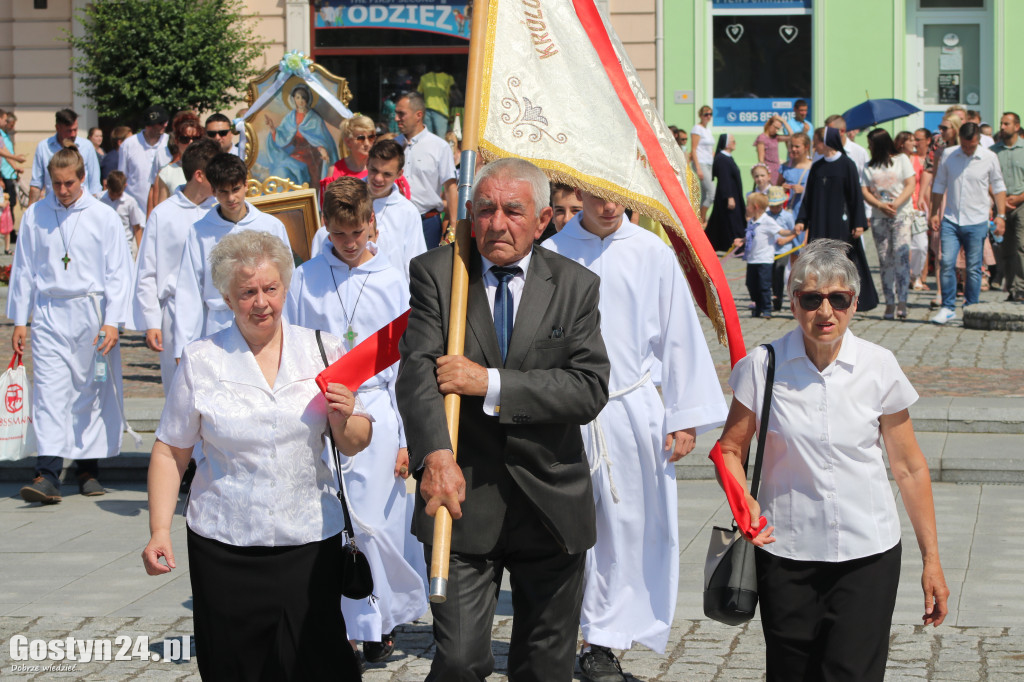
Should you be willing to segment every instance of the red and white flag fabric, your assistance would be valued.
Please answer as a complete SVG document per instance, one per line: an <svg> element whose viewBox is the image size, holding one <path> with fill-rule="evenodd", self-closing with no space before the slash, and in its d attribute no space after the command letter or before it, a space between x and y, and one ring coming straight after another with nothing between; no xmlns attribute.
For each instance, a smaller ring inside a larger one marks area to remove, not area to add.
<svg viewBox="0 0 1024 682"><path fill-rule="evenodd" d="M712 319L720 342L728 344L733 365L746 354L736 309L722 268L691 206L681 178L687 178L687 164L683 154L646 93L621 43L602 17L593 0L490 0L479 126L479 154L486 160L514 156L533 162L553 179L621 204L664 225L699 306Z"/></svg>

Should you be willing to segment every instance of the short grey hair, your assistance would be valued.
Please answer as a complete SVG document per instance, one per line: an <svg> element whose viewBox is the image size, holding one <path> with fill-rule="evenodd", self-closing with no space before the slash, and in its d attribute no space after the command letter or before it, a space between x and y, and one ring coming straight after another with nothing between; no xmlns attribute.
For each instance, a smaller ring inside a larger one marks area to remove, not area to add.
<svg viewBox="0 0 1024 682"><path fill-rule="evenodd" d="M789 289L791 295L802 287L808 278L814 277L819 286L837 283L849 287L857 297L860 292L860 278L856 266L849 256L853 245L843 241L831 239L819 239L811 242L799 251L799 256L792 268Z"/></svg>
<svg viewBox="0 0 1024 682"><path fill-rule="evenodd" d="M424 111L426 108L425 97L419 92L414 90L403 93L399 99L406 99L410 108L414 111Z"/></svg>
<svg viewBox="0 0 1024 682"><path fill-rule="evenodd" d="M269 263L277 267L286 292L289 285L294 266L293 254L279 237L264 231L254 230L244 230L224 236L210 252L209 261L212 282L222 296L227 297L242 268L254 269L263 263Z"/></svg>
<svg viewBox="0 0 1024 682"><path fill-rule="evenodd" d="M478 171L474 181L472 197L474 212L479 208L478 198L479 189L484 180L493 177L511 178L529 183L535 208L536 218L540 216L541 211L550 205L550 183L543 171L531 162L513 157L508 157L491 162Z"/></svg>

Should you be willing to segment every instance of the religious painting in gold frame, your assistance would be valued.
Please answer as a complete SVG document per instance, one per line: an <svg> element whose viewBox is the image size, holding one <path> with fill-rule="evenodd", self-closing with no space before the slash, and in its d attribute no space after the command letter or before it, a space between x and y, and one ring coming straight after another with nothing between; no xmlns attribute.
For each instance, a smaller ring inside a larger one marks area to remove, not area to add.
<svg viewBox="0 0 1024 682"><path fill-rule="evenodd" d="M339 159L340 124L343 116L300 77L294 75L289 77L279 91L257 111L247 112L245 126L246 144L244 157L251 178L262 184L272 177L284 178L298 185L318 189L320 180L330 174L332 165ZM353 96L346 79L333 74L318 64L312 64L309 68L313 77L346 107ZM248 84L247 102L250 106L276 81L280 68L276 65Z"/></svg>
<svg viewBox="0 0 1024 682"><path fill-rule="evenodd" d="M314 237L321 225L316 191L312 189L300 189L298 190L272 193L248 198L249 201L261 211L274 216L284 223L297 263L308 261L313 253Z"/></svg>

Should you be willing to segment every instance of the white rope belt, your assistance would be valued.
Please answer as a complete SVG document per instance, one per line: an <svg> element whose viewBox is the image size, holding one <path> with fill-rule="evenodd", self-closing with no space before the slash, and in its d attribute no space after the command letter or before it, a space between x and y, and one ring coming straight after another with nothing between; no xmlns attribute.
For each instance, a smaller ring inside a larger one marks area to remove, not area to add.
<svg viewBox="0 0 1024 682"><path fill-rule="evenodd" d="M600 414L590 424L590 446L587 451L594 453L593 462L591 466L591 475L597 472L603 463L607 471L609 486L613 501L616 505L620 500L612 475L612 463L610 459L606 438L602 424ZM622 397L638 389L652 379L649 370L638 381L628 387L609 394L609 401Z"/></svg>

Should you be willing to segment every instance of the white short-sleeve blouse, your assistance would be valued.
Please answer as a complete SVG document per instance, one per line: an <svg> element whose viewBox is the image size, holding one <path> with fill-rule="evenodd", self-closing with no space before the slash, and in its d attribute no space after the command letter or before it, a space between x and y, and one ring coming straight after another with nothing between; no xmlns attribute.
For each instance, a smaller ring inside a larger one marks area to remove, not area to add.
<svg viewBox="0 0 1024 682"><path fill-rule="evenodd" d="M900 522L884 463L879 416L896 413L911 406L919 397L890 351L845 332L838 358L820 373L806 356L802 329L798 328L773 343L776 353L776 371L758 500L769 525L774 525L776 541L763 549L779 557L799 560L839 562L874 555L892 548L900 540ZM757 415L758 429L765 382L766 350L760 346L735 365L729 381L737 400Z"/></svg>
<svg viewBox="0 0 1024 682"><path fill-rule="evenodd" d="M295 546L329 538L343 530L342 508L336 496L336 479L324 446L328 426L326 401L314 380L324 367L313 330L284 324L280 367L272 389L267 383L253 355L236 324L186 346L168 392L156 437L169 445L186 449L201 441L204 455L198 465L186 514L187 524L198 535L236 546ZM329 363L345 354L340 340L328 333L321 334ZM370 418L357 401L356 414Z"/></svg>

